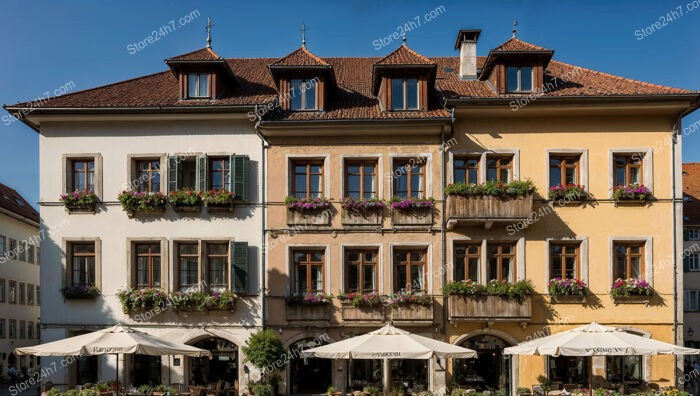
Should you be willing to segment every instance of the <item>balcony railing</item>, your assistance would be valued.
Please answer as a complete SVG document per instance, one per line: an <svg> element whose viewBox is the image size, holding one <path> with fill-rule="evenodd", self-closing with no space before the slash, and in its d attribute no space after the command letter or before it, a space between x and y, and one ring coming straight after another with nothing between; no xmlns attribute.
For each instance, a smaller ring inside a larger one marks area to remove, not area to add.
<svg viewBox="0 0 700 396"><path fill-rule="evenodd" d="M478 322L515 322L526 323L532 320L532 303L530 295L521 299L507 299L497 296L481 296L477 297L457 295L452 295L448 297L448 315L451 322L459 321Z"/></svg>
<svg viewBox="0 0 700 396"><path fill-rule="evenodd" d="M309 212L287 209L286 216L287 224L291 226L329 226L330 224L332 214L330 210L325 210L309 211Z"/></svg>
<svg viewBox="0 0 700 396"><path fill-rule="evenodd" d="M448 195L446 204L447 228L452 229L458 225L476 225L483 224L485 229L489 229L495 223L511 223L526 220L531 214L533 210L533 195L521 197L509 198L503 198L491 196L483 196L469 197L453 195Z"/></svg>
<svg viewBox="0 0 700 396"><path fill-rule="evenodd" d="M290 304L286 304L286 321L326 321L330 320L331 308L332 308L331 304L302 305Z"/></svg>
<svg viewBox="0 0 700 396"><path fill-rule="evenodd" d="M422 305L392 305L389 313L393 322L419 322L432 324L434 317L434 303L428 306Z"/></svg>

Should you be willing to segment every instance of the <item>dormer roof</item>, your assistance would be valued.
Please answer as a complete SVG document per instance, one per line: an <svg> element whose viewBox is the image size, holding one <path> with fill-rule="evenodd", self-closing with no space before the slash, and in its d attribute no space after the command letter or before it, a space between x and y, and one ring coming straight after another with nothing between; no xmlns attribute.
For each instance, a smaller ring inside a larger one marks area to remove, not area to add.
<svg viewBox="0 0 700 396"><path fill-rule="evenodd" d="M228 76L235 81L235 75L228 62L220 56L210 47L205 47L191 52L166 59L165 62L176 75L181 72L185 72L192 67L201 67L210 68L223 71Z"/></svg>
<svg viewBox="0 0 700 396"><path fill-rule="evenodd" d="M554 53L554 50L549 49L523 41L517 38L513 37L490 51L479 76L479 79L483 80L487 79L493 68L498 62L506 60L510 61L516 60L529 61L527 60L537 61L541 60L543 64L543 68L546 68Z"/></svg>
<svg viewBox="0 0 700 396"><path fill-rule="evenodd" d="M373 75L372 90L375 96L378 92L380 79L383 74L390 73L400 70L423 70L430 73L430 77L429 81L431 85L434 84L437 68L437 64L428 58L411 49L405 43L383 58L374 63L373 68Z"/></svg>
<svg viewBox="0 0 700 396"><path fill-rule="evenodd" d="M311 71L328 77L330 83L333 87L337 86L334 70L332 66L324 60L317 56L307 49L306 45L302 45L301 47L285 56L268 65L268 69L273 78L278 88L280 79L283 74L292 74L307 71Z"/></svg>

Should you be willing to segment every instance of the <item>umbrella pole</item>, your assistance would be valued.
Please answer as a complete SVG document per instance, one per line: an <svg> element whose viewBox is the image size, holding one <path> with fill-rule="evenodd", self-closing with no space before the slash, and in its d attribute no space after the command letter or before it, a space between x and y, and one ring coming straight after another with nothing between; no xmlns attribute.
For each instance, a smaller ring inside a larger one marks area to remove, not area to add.
<svg viewBox="0 0 700 396"><path fill-rule="evenodd" d="M592 375L593 367L593 356L590 356L589 378L589 394L592 395L593 395L593 386L592 382L593 374Z"/></svg>
<svg viewBox="0 0 700 396"><path fill-rule="evenodd" d="M388 396L390 391L391 385L391 363L390 359L386 358L383 361L383 395Z"/></svg>

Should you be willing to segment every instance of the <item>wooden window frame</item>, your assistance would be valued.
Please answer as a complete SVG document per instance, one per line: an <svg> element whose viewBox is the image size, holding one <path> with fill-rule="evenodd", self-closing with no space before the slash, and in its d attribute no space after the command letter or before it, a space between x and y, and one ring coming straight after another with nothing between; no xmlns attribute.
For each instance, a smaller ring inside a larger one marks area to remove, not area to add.
<svg viewBox="0 0 700 396"><path fill-rule="evenodd" d="M228 242L207 241L201 243L204 245L202 251L204 255L205 273L207 281L207 288L218 287L222 287L226 290L231 290L230 279L230 268L231 264L230 259L230 243ZM223 258L225 261L223 268L223 274L224 284L214 285L211 281L211 277L212 271L210 266L212 258ZM211 253L210 248L214 246L225 246L225 253Z"/></svg>
<svg viewBox="0 0 700 396"><path fill-rule="evenodd" d="M428 286L428 248L423 247L421 248L399 248L394 251L393 259L394 281L394 288L396 292L403 290L410 291L414 290L413 286L414 280L411 274L411 266L421 264L423 268L423 282L424 288L417 290L421 292L427 292ZM399 285L397 284L399 269L400 266L404 266L406 271L406 277L407 285ZM423 255L424 259L421 261L414 262L411 258L411 253L419 253ZM396 253L406 253L407 261L397 261Z"/></svg>
<svg viewBox="0 0 700 396"><path fill-rule="evenodd" d="M69 243L70 253L68 259L68 285L78 285L74 280L74 274L75 270L73 267L73 257L93 257L94 261L95 278L93 281L92 286L97 286L98 269L97 254L97 245L95 241L73 241ZM93 249L93 253L80 253L76 254L74 250L76 246L89 246L92 245Z"/></svg>
<svg viewBox="0 0 700 396"><path fill-rule="evenodd" d="M18 334L17 329L17 320L15 319L8 319L8 338L11 339L17 339Z"/></svg>
<svg viewBox="0 0 700 396"><path fill-rule="evenodd" d="M198 285L201 281L202 276L201 263L201 244L197 241L180 241L175 243L176 270L178 279L176 286L177 290L183 290L184 288L182 282L181 270L182 258L185 257L192 257L196 258L197 266L196 264L197 274L196 278L197 282L195 285ZM189 245L196 246L196 253L187 253L183 254L180 248L184 245ZM188 284L187 287L191 287L193 286Z"/></svg>
<svg viewBox="0 0 700 396"><path fill-rule="evenodd" d="M421 79L417 77L403 76L405 77L392 77L390 80L391 88L392 86L391 93L392 97L389 101L389 106L392 111L417 111L421 109ZM401 93L403 100L403 106L400 108L394 108L393 103L393 98L396 93L394 92L393 87L394 87L393 82L395 80L402 80L402 86ZM416 80L416 108L408 108L408 96L407 81L409 80Z"/></svg>
<svg viewBox="0 0 700 396"><path fill-rule="evenodd" d="M4 303L7 302L7 290L8 284L6 279L4 279L0 278L0 285L2 285L2 288L0 288L0 303Z"/></svg>
<svg viewBox="0 0 700 396"><path fill-rule="evenodd" d="M301 90L301 87L299 90L301 101L301 109L296 109L292 107L292 102L293 101L289 100L289 109L293 111L317 111L319 107L319 101L318 82L314 82L313 86L315 102L311 108L307 107L307 102L308 98L306 93L307 89ZM315 79L301 78L295 78L289 80L289 85L291 88L291 90L295 90L294 81L300 81L300 87L305 86L309 81L319 81ZM295 95L292 91L289 95Z"/></svg>
<svg viewBox="0 0 700 396"><path fill-rule="evenodd" d="M194 71L186 73L186 97L189 99L208 99L212 97L211 77L211 73L207 71ZM206 75L207 87L207 92L205 96L195 95L190 95L189 84L190 78L194 75L196 75L197 82L195 88L195 90L198 94L199 90L200 75Z"/></svg>
<svg viewBox="0 0 700 396"><path fill-rule="evenodd" d="M641 153L613 153L613 186L634 184L630 180L630 170L634 168L638 170L639 179L637 183L641 185L644 183L644 158L645 154ZM617 170L623 168L623 167L617 165L617 158L625 158L626 162L624 166L625 178L624 184L617 180ZM636 156L637 160L633 160ZM630 161L634 161L634 163L630 163Z"/></svg>
<svg viewBox="0 0 700 396"><path fill-rule="evenodd" d="M18 320L18 339L26 339L26 320Z"/></svg>
<svg viewBox="0 0 700 396"><path fill-rule="evenodd" d="M222 169L220 177L221 185L223 190L227 190L227 185L231 183L226 183L226 177L227 171L229 176L230 181L232 177L232 173L231 160L229 156L207 156L207 167L208 165L207 174L207 189L214 189L213 185L214 175L213 164L216 162L220 162L222 166ZM228 162L228 171L226 169L226 162Z"/></svg>
<svg viewBox="0 0 700 396"><path fill-rule="evenodd" d="M464 265L464 272L461 277L457 277L456 272L454 273L455 277L454 281L465 281L470 278L468 276L469 272L469 259L476 258L480 261L477 268L477 279L471 279L472 281L477 282L479 281L479 276L481 272L481 267L483 266L482 259L482 242L459 242L454 244L454 256L455 262L463 261ZM458 247L466 247L465 254L458 254L456 251ZM477 253L469 253L467 248L472 246L477 247Z"/></svg>
<svg viewBox="0 0 700 396"><path fill-rule="evenodd" d="M488 161L494 159L497 161L495 166L497 177L496 181L500 181L506 183L514 180L515 178L514 170L515 154L487 154L485 159L486 181L488 181L488 175L489 169L493 169L494 167L489 166ZM510 180L500 180L500 175L502 170L509 170ZM500 161L504 159L509 159L510 163L506 166L502 165Z"/></svg>
<svg viewBox="0 0 700 396"><path fill-rule="evenodd" d="M550 278L554 278L554 261L557 257L562 259L560 270L563 278L565 278L566 270L566 258L574 257L576 261L575 264L575 274L574 278L581 279L581 242L549 242L549 266ZM561 246L563 249L561 254L554 254L554 248ZM573 253L568 252L573 248Z"/></svg>
<svg viewBox="0 0 700 396"><path fill-rule="evenodd" d="M27 305L35 305L35 286L34 284L30 284L28 283L26 287L28 289L26 290L27 296L26 301ZM31 295L31 300L30 298Z"/></svg>
<svg viewBox="0 0 700 396"><path fill-rule="evenodd" d="M517 279L518 266L517 253L517 243L509 241L495 241L487 244L486 255L487 269L490 269L490 260L493 256L489 254L489 247L497 246L497 251L495 255L497 259L497 273L495 278L489 273L488 275L489 281L494 279L500 282L503 280L503 259L512 257L513 261L513 280ZM503 253L503 245L512 245L512 253Z"/></svg>
<svg viewBox="0 0 700 396"><path fill-rule="evenodd" d="M479 155L461 155L453 157L453 182L456 183L462 182L468 184L469 184L469 170L476 170L476 182L472 184L478 184L480 180L481 162ZM464 181L456 179L456 174L458 169L464 170L465 176ZM456 161L461 160L465 162L465 165L462 167L457 167ZM466 163L470 160L476 160L476 166L470 166Z"/></svg>
<svg viewBox="0 0 700 396"><path fill-rule="evenodd" d="M580 172L581 170L581 156L571 155L550 155L549 160L549 170L550 180L548 180L551 187L552 181L552 169L558 168L560 172L560 179L558 184L563 186L567 185L566 180L566 173L567 169L574 169L575 173L575 179L573 184L580 184L581 176ZM559 166L553 166L550 161L555 159L561 160ZM568 160L573 160L571 162Z"/></svg>
<svg viewBox="0 0 700 396"><path fill-rule="evenodd" d="M81 191L96 191L97 164L94 158L70 158L71 180L71 190L68 192ZM78 190L76 184L76 180L78 180L78 174L82 174L81 178L82 178L86 188L83 190ZM75 170L75 165L82 162L84 170ZM90 173L93 178L93 183L92 188L89 188L89 184L88 182ZM92 163L92 171L89 170L89 164Z"/></svg>
<svg viewBox="0 0 700 396"><path fill-rule="evenodd" d="M155 173L159 175L158 190L160 193L162 186L162 181L163 175L161 171L162 167L161 158L136 158L134 160L136 179L139 181L138 188L133 189L137 191L148 192L154 192L154 184L153 182ZM141 177L141 164L148 163L148 168L146 172L148 176L145 185ZM153 165L154 161L158 163L158 166L154 168Z"/></svg>
<svg viewBox="0 0 700 396"><path fill-rule="evenodd" d="M27 292L26 283L24 282L18 282L18 289L17 293L18 297L18 304L26 305L26 290Z"/></svg>
<svg viewBox="0 0 700 396"><path fill-rule="evenodd" d="M311 173L311 166L319 166L320 168L320 196L324 196L325 192L325 177L324 160L312 159L296 159L291 161L292 168L291 177L292 175L291 192L293 197L297 197L297 193L304 193L307 199L311 198L310 185L310 179L311 175L319 175L318 173ZM306 191L296 191L296 184L297 178L296 167L302 165L306 166L306 171L304 175L305 181Z"/></svg>
<svg viewBox="0 0 700 396"><path fill-rule="evenodd" d="M512 65L508 66L505 66L505 91L508 93L529 93L534 91L535 87L535 72L536 66L532 65ZM526 67L531 69L531 86L532 86L530 90L522 90L522 68L526 68ZM517 78L516 76L517 84L517 88L514 90L508 90L508 69L512 68L517 70Z"/></svg>
<svg viewBox="0 0 700 396"><path fill-rule="evenodd" d="M633 257L639 257L639 271L640 277L643 277L645 273L645 243L636 241L615 241L613 244L613 277L616 278L617 270L618 258L625 257L625 275L624 280L631 279L631 262ZM617 247L625 247L625 254L621 255L617 253ZM639 253L631 253L631 248L639 246Z"/></svg>
<svg viewBox="0 0 700 396"><path fill-rule="evenodd" d="M18 298L18 282L15 280L8 280L7 285L7 289L8 297L7 299L8 303L13 304L17 304ZM14 294L11 293L12 287L13 283L14 285Z"/></svg>
<svg viewBox="0 0 700 396"><path fill-rule="evenodd" d="M145 288L162 287L163 284L162 279L162 263L159 262L157 266L160 273L160 279L158 280L159 286L155 286L154 270L155 266L154 261L154 257L162 261L161 245L161 241L138 241L140 242L133 242L134 260L133 268L135 276L134 286L138 289ZM148 260L148 266L147 270L148 274L148 284L144 285L139 285L139 259L145 256ZM148 246L148 253L139 253L139 246ZM153 247L157 248L156 254L152 251Z"/></svg>
<svg viewBox="0 0 700 396"><path fill-rule="evenodd" d="M358 266L358 288L354 290L350 288L348 275L345 278L345 289L348 293L353 292L362 294L369 293L374 293L379 291L378 276L378 262L379 252L377 248L369 248L365 249L359 248L353 248L345 251L344 260L345 273L348 274L351 266ZM368 290L364 290L364 267L374 267L373 276L373 283L376 289ZM369 262L365 261L364 253L373 252L375 257L374 262ZM351 253L355 253L359 254L359 261L351 262L348 257Z"/></svg>
<svg viewBox="0 0 700 396"><path fill-rule="evenodd" d="M293 294L304 294L323 293L325 290L325 275L326 254L324 250L316 249L294 249L291 251L292 257L293 272L294 278ZM311 288L312 284L312 275L311 277L313 267L317 267L321 266L321 290L316 290ZM297 280L298 273L297 268L301 266L306 267L306 290L302 291L297 289L298 278ZM302 252L306 257L303 262L297 263L294 259L294 255ZM322 254L322 258L320 262L316 261L312 261L311 257L315 253L320 253Z"/></svg>
<svg viewBox="0 0 700 396"><path fill-rule="evenodd" d="M404 176L407 178L406 195L407 198L411 198L413 190L412 181L412 176L414 175L413 168L419 166L421 170L420 174L422 178L422 187L420 190L421 194L419 198L426 198L427 180L427 168L425 161L420 163L413 159L395 159L393 164L392 171L397 172L400 168L403 173L393 178L393 190L392 192L394 196L398 196L397 192L398 190L398 181L400 177ZM402 167L397 169L398 166Z"/></svg>
<svg viewBox="0 0 700 396"><path fill-rule="evenodd" d="M350 197L349 188L349 175L350 177L349 168L351 166L359 166L360 172L356 175L360 177L360 184L359 199L363 199L365 192L365 185L364 181L365 173L365 167L372 166L374 170L373 172L374 178L374 198L378 198L379 194L378 159L366 159L362 160L346 160L344 168L344 175L345 179L344 188L344 193L345 197Z"/></svg>

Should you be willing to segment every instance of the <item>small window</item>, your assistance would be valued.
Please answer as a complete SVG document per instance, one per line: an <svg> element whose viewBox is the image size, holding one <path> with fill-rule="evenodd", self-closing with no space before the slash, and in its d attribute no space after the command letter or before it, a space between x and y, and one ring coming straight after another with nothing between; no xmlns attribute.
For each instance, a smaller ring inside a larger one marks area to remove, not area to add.
<svg viewBox="0 0 700 396"><path fill-rule="evenodd" d="M6 320L4 319L0 319L0 339L2 339L6 338L6 329L5 331L6 325Z"/></svg>
<svg viewBox="0 0 700 396"><path fill-rule="evenodd" d="M614 279L641 279L644 273L644 246L640 243L618 242L614 244Z"/></svg>
<svg viewBox="0 0 700 396"><path fill-rule="evenodd" d="M468 156L464 157L458 157L454 159L453 170L455 183L478 184L479 180L479 168L480 160L479 156Z"/></svg>
<svg viewBox="0 0 700 396"><path fill-rule="evenodd" d="M377 160L362 160L358 161L347 161L345 168L345 196L357 199L366 199L377 198Z"/></svg>
<svg viewBox="0 0 700 396"><path fill-rule="evenodd" d="M481 266L481 243L460 243L455 245L454 271L454 281L465 281L467 280L478 281L480 277L479 275Z"/></svg>
<svg viewBox="0 0 700 396"><path fill-rule="evenodd" d="M16 339L17 337L17 320L13 319L9 319L9 338L12 339Z"/></svg>
<svg viewBox="0 0 700 396"><path fill-rule="evenodd" d="M700 271L700 255L696 253L692 253L684 256L684 265L686 269L686 271L695 272Z"/></svg>
<svg viewBox="0 0 700 396"><path fill-rule="evenodd" d="M33 264L35 263L35 249L33 245L27 245L27 262Z"/></svg>
<svg viewBox="0 0 700 396"><path fill-rule="evenodd" d="M394 252L394 291L404 290L425 291L427 279L426 275L427 261L427 249L412 249L408 250L398 250Z"/></svg>
<svg viewBox="0 0 700 396"><path fill-rule="evenodd" d="M0 235L0 255L2 255L6 253L6 237L2 235Z"/></svg>
<svg viewBox="0 0 700 396"><path fill-rule="evenodd" d="M316 79L311 80L303 79L293 79L291 82L291 93L290 91L291 107L292 110L317 110L317 88Z"/></svg>
<svg viewBox="0 0 700 396"><path fill-rule="evenodd" d="M9 250L10 256L8 257L17 257L17 242L15 239L9 238Z"/></svg>
<svg viewBox="0 0 700 396"><path fill-rule="evenodd" d="M71 191L84 191L88 190L93 191L95 190L95 163L93 159L73 159L71 162L72 175L71 180L72 180Z"/></svg>
<svg viewBox="0 0 700 396"><path fill-rule="evenodd" d="M499 181L507 183L513 181L513 155L488 155L486 159L486 165L487 169L486 176L487 181Z"/></svg>
<svg viewBox="0 0 700 396"><path fill-rule="evenodd" d="M323 196L323 181L324 177L323 166L323 161L315 160L296 160L292 162L293 171L292 178L292 195L297 198L319 198Z"/></svg>
<svg viewBox="0 0 700 396"><path fill-rule="evenodd" d="M392 84L392 110L419 110L419 100L418 79L414 78L395 78L391 80Z"/></svg>
<svg viewBox="0 0 700 396"><path fill-rule="evenodd" d="M27 287L27 304L30 305L34 305L35 303L35 288L33 284L28 284Z"/></svg>
<svg viewBox="0 0 700 396"><path fill-rule="evenodd" d="M206 267L208 276L208 280L207 284L210 291L215 292L222 292L228 289L229 247L229 243L206 243Z"/></svg>
<svg viewBox="0 0 700 396"><path fill-rule="evenodd" d="M26 339L26 321L22 320L20 320L19 323L19 339Z"/></svg>
<svg viewBox="0 0 700 396"><path fill-rule="evenodd" d="M685 228L684 230L685 236L684 240L689 241L695 241L700 240L700 229L694 228Z"/></svg>
<svg viewBox="0 0 700 396"><path fill-rule="evenodd" d="M579 252L580 244L576 243L550 243L550 278L572 278L579 279Z"/></svg>
<svg viewBox="0 0 700 396"><path fill-rule="evenodd" d="M374 249L347 250L345 255L346 287L346 292L369 293L377 291L377 259L378 251Z"/></svg>
<svg viewBox="0 0 700 396"><path fill-rule="evenodd" d="M197 243L177 243L177 257L179 280L179 290L191 290L197 288L199 280L199 273L198 269L199 265L199 249Z"/></svg>
<svg viewBox="0 0 700 396"><path fill-rule="evenodd" d="M292 252L294 267L294 290L295 294L323 293L324 289L324 252L320 250L295 250Z"/></svg>
<svg viewBox="0 0 700 396"><path fill-rule="evenodd" d="M12 304L16 304L17 302L17 293L18 295L17 286L17 282L13 280L9 280L8 283L8 302Z"/></svg>
<svg viewBox="0 0 700 396"><path fill-rule="evenodd" d="M21 261L25 262L27 261L26 254L27 245L23 243L22 243L20 248L18 250L18 260Z"/></svg>
<svg viewBox="0 0 700 396"><path fill-rule="evenodd" d="M95 242L84 243L80 243L70 243L69 272L70 276L69 283L73 285L88 286L95 286Z"/></svg>
<svg viewBox="0 0 700 396"><path fill-rule="evenodd" d="M640 383L644 380L642 372L643 362L642 356L637 355L635 356L606 356L606 380L611 383L622 383L626 381L635 381Z"/></svg>
<svg viewBox="0 0 700 396"><path fill-rule="evenodd" d="M223 190L230 186L231 176L231 168L230 157L209 157L209 189L216 190Z"/></svg>
<svg viewBox="0 0 700 396"><path fill-rule="evenodd" d="M41 302L40 297L40 287L38 284L36 287L36 304L37 306L40 305Z"/></svg>
<svg viewBox="0 0 700 396"><path fill-rule="evenodd" d="M134 248L136 255L135 271L136 275L136 288L140 289L151 288L157 288L161 286L161 261L160 242L153 243L135 243Z"/></svg>
<svg viewBox="0 0 700 396"><path fill-rule="evenodd" d="M0 303L2 303L6 302L6 280L4 279L0 279Z"/></svg>
<svg viewBox="0 0 700 396"><path fill-rule="evenodd" d="M488 279L492 280L514 282L516 274L516 267L515 242L506 242L504 243L499 243L489 244L487 248L488 272Z"/></svg>
<svg viewBox="0 0 700 396"><path fill-rule="evenodd" d="M622 185L639 184L643 183L642 167L643 163L643 154L638 153L636 154L614 155L613 162L614 160L614 184L617 186Z"/></svg>
<svg viewBox="0 0 700 396"><path fill-rule="evenodd" d="M506 90L509 92L529 92L533 90L533 68L528 66L522 66L518 67L506 67Z"/></svg>
<svg viewBox="0 0 700 396"><path fill-rule="evenodd" d="M552 187L560 185L579 184L580 176L579 177L580 171L580 156L556 156L552 155L549 160L549 186Z"/></svg>
<svg viewBox="0 0 700 396"><path fill-rule="evenodd" d="M27 339L34 339L34 322L32 321L28 321L27 324Z"/></svg>
<svg viewBox="0 0 700 396"><path fill-rule="evenodd" d="M209 73L188 73L188 98L210 98L209 87Z"/></svg>
<svg viewBox="0 0 700 396"><path fill-rule="evenodd" d="M700 291L696 290L686 290L684 293L684 311L700 311Z"/></svg>
<svg viewBox="0 0 700 396"><path fill-rule="evenodd" d="M156 159L144 159L135 161L137 172L137 178L134 182L135 190L141 192L160 192L161 177L160 168L160 160Z"/></svg>
<svg viewBox="0 0 700 396"><path fill-rule="evenodd" d="M18 294L18 303L21 304L26 304L26 285L24 282L20 282L17 294Z"/></svg>
<svg viewBox="0 0 700 396"><path fill-rule="evenodd" d="M394 162L394 190L393 195L400 198L423 198L426 196L425 189L425 167L423 161L410 159L412 160L399 160Z"/></svg>

